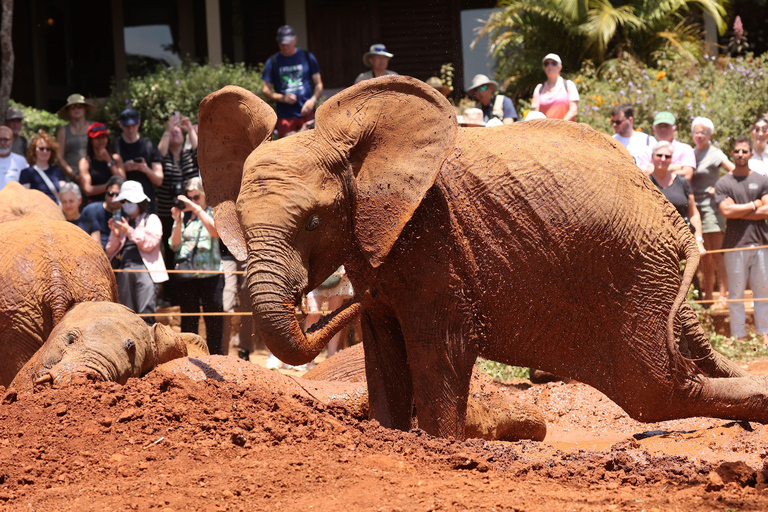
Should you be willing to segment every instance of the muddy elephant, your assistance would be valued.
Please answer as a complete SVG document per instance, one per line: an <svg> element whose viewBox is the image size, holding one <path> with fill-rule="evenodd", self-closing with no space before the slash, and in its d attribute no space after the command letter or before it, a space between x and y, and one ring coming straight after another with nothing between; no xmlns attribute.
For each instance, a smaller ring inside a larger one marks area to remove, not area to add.
<svg viewBox="0 0 768 512"><path fill-rule="evenodd" d="M12 220L31 212L37 212L51 219L65 221L66 219L60 207L45 194L37 190L28 189L17 182L8 182L0 191L0 222Z"/></svg>
<svg viewBox="0 0 768 512"><path fill-rule="evenodd" d="M0 333L0 384L7 386L22 367L45 342L55 326L74 304L87 301L117 301L117 291L114 274L101 246L80 228L66 221L52 220L42 214L34 212L14 220L0 223Z"/></svg>
<svg viewBox="0 0 768 512"><path fill-rule="evenodd" d="M316 376L320 373L333 377L327 380L291 377L236 358L217 355L179 358L158 366L156 372L172 375L183 375L197 381L208 379L212 380L236 382L249 387L258 387L289 396L298 396L318 401L326 405L341 404L357 419L366 419L369 414L367 389L363 372L361 351L347 349L324 361L317 366ZM523 439L542 441L546 435L546 422L540 410L511 396L500 393L484 374L473 375L467 407L466 437L498 441L517 441ZM352 369L356 380L348 381L343 377L351 375L346 369Z"/></svg>
<svg viewBox="0 0 768 512"><path fill-rule="evenodd" d="M79 376L124 384L129 378L142 376L161 364L171 360L189 355L208 355L206 342L200 337L191 333L177 333L167 326L157 323L150 327L130 309L118 303L97 301L80 303L71 308L56 326L44 344L18 373L10 386L21 392L31 392L35 385L48 382L54 385L66 384Z"/></svg>
<svg viewBox="0 0 768 512"><path fill-rule="evenodd" d="M504 363L537 368L595 386L637 420L651 422L693 416L768 421L767 382L749 375L713 351L685 297L699 260L695 240L682 219L615 141L585 125L557 120L542 120L486 129L458 129L454 109L438 92L409 77L381 77L352 86L329 99L316 112L316 129L271 142L276 116L269 106L247 90L230 86L207 96L200 105L200 167L221 238L237 258L245 258L254 320L264 342L281 360L295 365L311 360L339 328L361 311L371 417L387 426L407 430L414 404L420 427L433 435L463 437L471 372L477 356ZM315 287L343 263L358 296L346 306L303 333L293 313L303 294ZM688 260L681 280L680 260Z"/></svg>

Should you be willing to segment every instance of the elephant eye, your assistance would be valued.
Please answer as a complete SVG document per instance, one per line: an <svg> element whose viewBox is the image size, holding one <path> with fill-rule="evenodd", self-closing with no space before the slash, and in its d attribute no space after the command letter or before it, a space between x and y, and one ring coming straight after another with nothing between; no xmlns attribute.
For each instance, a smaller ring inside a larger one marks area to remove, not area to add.
<svg viewBox="0 0 768 512"><path fill-rule="evenodd" d="M68 346L72 345L77 341L78 337L77 333L73 332L69 332L65 340L65 344Z"/></svg>
<svg viewBox="0 0 768 512"><path fill-rule="evenodd" d="M311 216L307 222L306 226L306 230L308 231L312 231L317 228L320 222L320 218L319 215L315 214Z"/></svg>

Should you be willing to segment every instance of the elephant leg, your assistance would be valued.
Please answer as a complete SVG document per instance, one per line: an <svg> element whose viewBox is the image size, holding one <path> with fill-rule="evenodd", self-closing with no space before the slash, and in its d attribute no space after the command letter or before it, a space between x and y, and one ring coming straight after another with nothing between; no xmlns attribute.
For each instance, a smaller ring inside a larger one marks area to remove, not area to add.
<svg viewBox="0 0 768 512"><path fill-rule="evenodd" d="M706 376L715 378L724 377L748 377L749 373L713 349L706 334L702 328L695 313L688 303L684 302L680 310L679 317L682 323L681 352L687 357L693 360L696 365Z"/></svg>
<svg viewBox="0 0 768 512"><path fill-rule="evenodd" d="M434 436L462 439L466 437L465 426L467 405L472 369L477 356L476 350L469 347L460 332L448 330L445 338L434 340L408 340L407 347L411 372L413 377L414 399L419 428Z"/></svg>
<svg viewBox="0 0 768 512"><path fill-rule="evenodd" d="M412 399L413 393L411 375L408 366L404 340L399 323L392 312L379 312L376 305L362 314L363 345L365 357L365 366L368 389L369 415L371 419L376 419L382 426L406 431L410 430L413 404Z"/></svg>
<svg viewBox="0 0 768 512"><path fill-rule="evenodd" d="M719 378L712 378L701 376L693 379L693 385L684 393L677 393L675 399L671 400L670 407L666 407L669 416L661 419L673 419L697 416L768 423L768 378L752 375L745 377Z"/></svg>

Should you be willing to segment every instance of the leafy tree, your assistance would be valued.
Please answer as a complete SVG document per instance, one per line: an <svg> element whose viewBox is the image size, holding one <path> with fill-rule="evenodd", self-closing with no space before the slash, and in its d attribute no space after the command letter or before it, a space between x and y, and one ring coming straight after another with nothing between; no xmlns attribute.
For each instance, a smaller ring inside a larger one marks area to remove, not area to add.
<svg viewBox="0 0 768 512"><path fill-rule="evenodd" d="M576 72L587 59L598 66L615 64L615 59L628 56L650 65L661 51L675 53L693 58L700 58L702 53L700 16L702 12L712 15L721 33L726 29L724 0L500 0L497 11L490 16L479 35L490 35L491 47L498 66L498 76L504 80L505 86L518 96L529 94L544 77L541 65L541 58L548 52L557 53L563 61L564 71Z"/></svg>

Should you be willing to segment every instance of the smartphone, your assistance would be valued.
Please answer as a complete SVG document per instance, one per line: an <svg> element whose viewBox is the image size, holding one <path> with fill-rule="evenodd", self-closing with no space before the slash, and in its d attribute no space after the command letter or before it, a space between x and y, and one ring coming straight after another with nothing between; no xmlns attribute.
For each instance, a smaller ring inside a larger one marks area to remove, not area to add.
<svg viewBox="0 0 768 512"><path fill-rule="evenodd" d="M142 163L142 160L144 160L140 157L136 158L134 158L133 161L137 163Z"/></svg>
<svg viewBox="0 0 768 512"><path fill-rule="evenodd" d="M119 221L123 221L122 220L121 210L117 210L117 211L113 213L113 222Z"/></svg>

